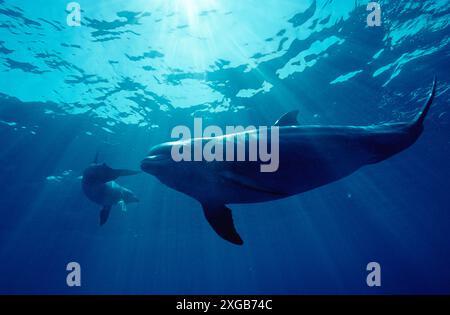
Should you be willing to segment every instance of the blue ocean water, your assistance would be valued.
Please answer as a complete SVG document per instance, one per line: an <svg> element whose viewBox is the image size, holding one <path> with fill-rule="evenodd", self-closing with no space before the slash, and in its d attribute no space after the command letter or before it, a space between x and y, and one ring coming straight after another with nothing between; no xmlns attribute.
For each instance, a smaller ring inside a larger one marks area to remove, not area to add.
<svg viewBox="0 0 450 315"><path fill-rule="evenodd" d="M380 1L382 26L367 27L367 1L297 0L179 0L77 1L81 8L81 26L68 26L67 0L0 0L0 293L241 294L450 293L450 106L450 1ZM173 126L191 125L195 116L213 125L270 125L288 110L300 109L300 124L364 125L411 120L423 104L435 74L438 79L437 96L425 124L425 130L419 141L407 150L382 163L367 166L343 180L297 196L273 202L232 206L235 223L246 244L240 248L220 239L209 227L198 202L165 186L148 174L118 179L121 184L133 190L141 201L124 212L115 207L106 226L98 227L98 206L86 199L81 190L80 176L98 151L100 159L113 167L136 169L151 146L169 140ZM366 265L373 260L381 265L382 287L368 287ZM82 287L68 287L66 265L73 261L80 263Z"/></svg>

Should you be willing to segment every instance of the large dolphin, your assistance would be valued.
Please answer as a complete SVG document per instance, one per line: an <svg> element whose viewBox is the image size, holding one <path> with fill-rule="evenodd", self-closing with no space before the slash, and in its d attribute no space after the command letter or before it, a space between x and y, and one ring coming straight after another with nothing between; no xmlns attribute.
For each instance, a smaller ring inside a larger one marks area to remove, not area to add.
<svg viewBox="0 0 450 315"><path fill-rule="evenodd" d="M128 189L121 186L114 181L121 176L128 176L138 174L140 171L136 171L121 169L113 169L104 163L97 163L97 155L94 162L83 172L82 181L82 188L86 196L92 201L102 206L100 213L100 225L105 224L109 216L112 206L117 204L121 204L124 206L129 203L138 202L138 198Z"/></svg>
<svg viewBox="0 0 450 315"><path fill-rule="evenodd" d="M286 114L274 124L279 127L279 169L272 173L260 172L260 163L248 161L235 162L225 161L185 161L175 162L171 157L172 147L180 142L166 142L153 147L146 158L141 163L142 170L155 176L164 184L201 202L206 218L216 233L229 242L239 245L244 244L234 226L231 210L225 204L263 202L283 198L304 192L333 182L351 174L363 166L380 162L406 149L416 142L423 130L423 123L433 101L436 90L436 79L435 79L429 96L424 106L411 122L390 123L368 126L300 126L296 118L298 112L294 111ZM193 149L195 143L208 141L212 138L195 138L187 140ZM247 139L256 135L257 131L245 131ZM226 139L233 138L239 134L224 135Z"/></svg>

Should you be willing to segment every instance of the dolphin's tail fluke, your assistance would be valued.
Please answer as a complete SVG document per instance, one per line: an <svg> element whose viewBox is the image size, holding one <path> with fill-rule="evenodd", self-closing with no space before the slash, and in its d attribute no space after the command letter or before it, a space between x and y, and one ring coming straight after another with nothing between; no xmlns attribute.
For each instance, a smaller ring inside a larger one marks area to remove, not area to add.
<svg viewBox="0 0 450 315"><path fill-rule="evenodd" d="M422 126L423 123L428 113L435 96L437 83L436 77L434 77L433 85L428 98L425 104L422 109L416 116L412 123L412 125L417 127Z"/></svg>

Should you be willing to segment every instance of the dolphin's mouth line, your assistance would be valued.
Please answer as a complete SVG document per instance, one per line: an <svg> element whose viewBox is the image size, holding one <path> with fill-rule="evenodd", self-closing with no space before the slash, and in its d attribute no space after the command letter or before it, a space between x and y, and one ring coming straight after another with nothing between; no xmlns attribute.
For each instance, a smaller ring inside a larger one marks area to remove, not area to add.
<svg viewBox="0 0 450 315"><path fill-rule="evenodd" d="M162 154L158 154L154 155L150 155L141 161L141 169L145 171L147 171L154 168L154 167L158 167L164 165L171 159L170 156L169 156Z"/></svg>
<svg viewBox="0 0 450 315"><path fill-rule="evenodd" d="M146 157L143 161L143 162L147 162L160 161L167 160L170 158L167 155L159 154L155 155L151 155Z"/></svg>

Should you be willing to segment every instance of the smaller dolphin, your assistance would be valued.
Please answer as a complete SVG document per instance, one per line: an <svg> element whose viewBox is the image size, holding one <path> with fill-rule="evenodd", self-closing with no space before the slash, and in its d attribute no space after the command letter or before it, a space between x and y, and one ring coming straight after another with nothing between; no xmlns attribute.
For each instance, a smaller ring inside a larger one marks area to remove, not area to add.
<svg viewBox="0 0 450 315"><path fill-rule="evenodd" d="M86 196L92 201L102 206L100 214L100 225L105 224L108 219L112 206L120 203L125 210L125 204L139 201L132 191L119 185L114 181L121 176L128 176L140 173L139 171L128 170L124 169L114 169L103 163L97 163L97 155L94 162L83 172L82 181L82 188Z"/></svg>

